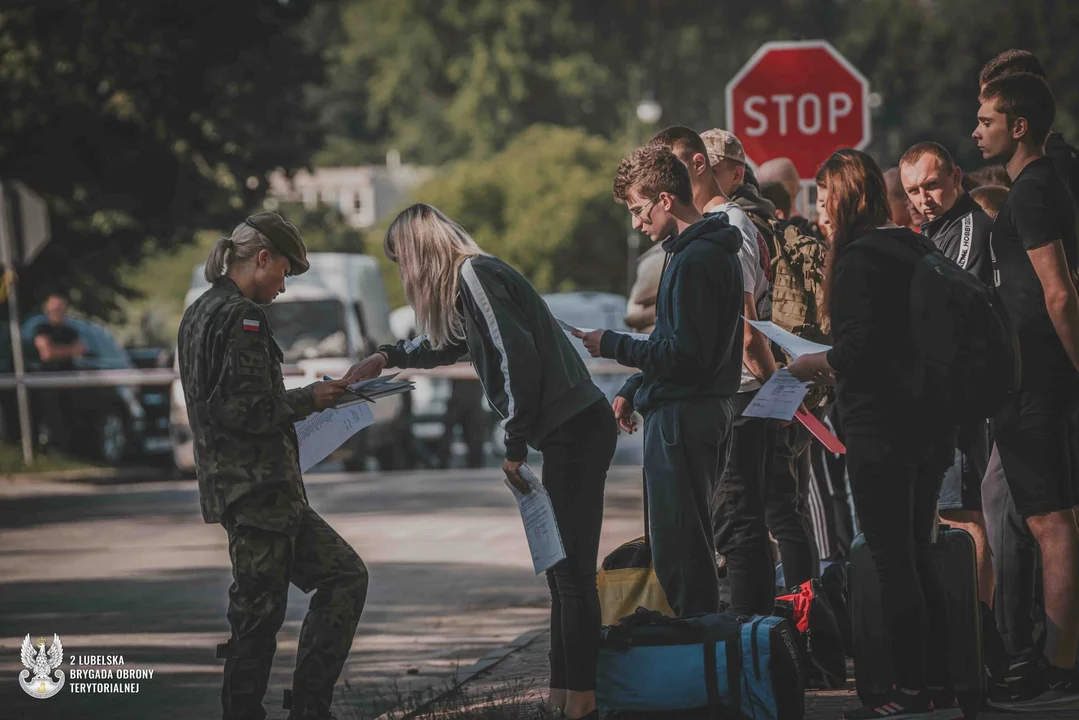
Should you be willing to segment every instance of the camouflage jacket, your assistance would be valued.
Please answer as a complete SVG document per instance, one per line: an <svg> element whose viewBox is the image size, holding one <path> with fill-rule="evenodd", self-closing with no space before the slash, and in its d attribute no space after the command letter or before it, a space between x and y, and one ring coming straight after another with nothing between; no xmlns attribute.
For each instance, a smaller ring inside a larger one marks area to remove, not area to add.
<svg viewBox="0 0 1079 720"><path fill-rule="evenodd" d="M313 393L310 387L285 392L281 368L282 356L261 307L243 296L234 282L224 277L202 295L185 312L179 328L178 345L180 375L192 431L202 513L206 523L224 523L228 513L238 523L279 531L294 530L306 498L301 476L294 422L316 411Z"/></svg>

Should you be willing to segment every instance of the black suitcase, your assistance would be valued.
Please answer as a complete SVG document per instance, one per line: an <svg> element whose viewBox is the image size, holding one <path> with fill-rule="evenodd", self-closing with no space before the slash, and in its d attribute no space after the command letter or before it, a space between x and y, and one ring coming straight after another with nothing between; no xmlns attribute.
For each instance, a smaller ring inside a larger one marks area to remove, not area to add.
<svg viewBox="0 0 1079 720"><path fill-rule="evenodd" d="M978 596L976 559L974 541L967 532L942 525L932 546L931 569L944 595L946 637L950 682L967 720L974 720L983 703L986 680L982 646L981 609ZM863 536L859 535L852 544L850 571L850 597L856 688L860 700L867 704L878 701L895 683L890 632L885 626L882 608L880 586L872 556Z"/></svg>

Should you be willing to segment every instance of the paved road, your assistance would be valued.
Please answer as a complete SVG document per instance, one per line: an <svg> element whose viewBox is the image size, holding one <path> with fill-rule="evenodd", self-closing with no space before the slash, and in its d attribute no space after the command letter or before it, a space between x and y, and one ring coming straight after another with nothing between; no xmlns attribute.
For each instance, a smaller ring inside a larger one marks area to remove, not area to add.
<svg viewBox="0 0 1079 720"><path fill-rule="evenodd" d="M119 485L0 483L0 718L36 720L88 718L178 720L219 717L220 662L214 658L214 646L228 637L225 609L230 575L223 529L200 522L195 482L150 482ZM370 568L373 585L338 697L341 718L370 718L411 685L422 688L548 620L546 582L534 575L515 506L496 469L411 473L321 474L308 477L310 503L356 548ZM59 633L66 656L123 655L124 669L153 669L153 678L139 681L137 694L74 694L67 688L50 700L32 700L18 687L19 647L27 632L34 638ZM615 468L609 481L602 553L640 532L639 465ZM271 718L285 718L279 699L288 685L306 598L293 587L267 700Z"/></svg>

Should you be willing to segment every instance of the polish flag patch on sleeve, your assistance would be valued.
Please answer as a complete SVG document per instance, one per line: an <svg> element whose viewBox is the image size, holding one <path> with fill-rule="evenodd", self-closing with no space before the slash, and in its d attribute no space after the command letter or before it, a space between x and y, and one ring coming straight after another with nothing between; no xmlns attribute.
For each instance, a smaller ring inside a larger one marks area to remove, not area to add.
<svg viewBox="0 0 1079 720"><path fill-rule="evenodd" d="M242 319L242 330L250 332L259 332L260 327L260 323L258 320L250 319Z"/></svg>

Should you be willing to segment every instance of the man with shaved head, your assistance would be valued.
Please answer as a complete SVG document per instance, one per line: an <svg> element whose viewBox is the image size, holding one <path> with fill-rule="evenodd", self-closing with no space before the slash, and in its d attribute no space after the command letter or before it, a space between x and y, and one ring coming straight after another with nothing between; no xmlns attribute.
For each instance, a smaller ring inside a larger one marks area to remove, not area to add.
<svg viewBox="0 0 1079 720"><path fill-rule="evenodd" d="M797 215L797 202L801 189L799 174L792 160L786 157L772 158L759 166L756 175L762 189L770 183L778 183L784 188L790 197L791 203L791 211L788 215L788 219Z"/></svg>

